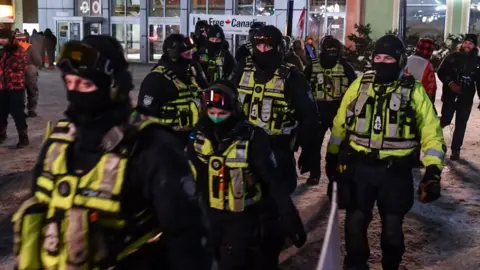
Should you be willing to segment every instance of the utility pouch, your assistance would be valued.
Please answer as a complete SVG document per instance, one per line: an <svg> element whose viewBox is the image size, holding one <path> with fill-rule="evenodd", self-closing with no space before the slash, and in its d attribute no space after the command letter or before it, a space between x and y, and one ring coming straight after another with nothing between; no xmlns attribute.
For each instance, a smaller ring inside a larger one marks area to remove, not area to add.
<svg viewBox="0 0 480 270"><path fill-rule="evenodd" d="M16 269L22 270L25 269L34 270L43 268L40 255L41 251L42 233L42 228L44 224L46 215L47 206L37 201L34 196L23 203L15 213L12 218L14 229L14 245L13 250L16 257Z"/></svg>

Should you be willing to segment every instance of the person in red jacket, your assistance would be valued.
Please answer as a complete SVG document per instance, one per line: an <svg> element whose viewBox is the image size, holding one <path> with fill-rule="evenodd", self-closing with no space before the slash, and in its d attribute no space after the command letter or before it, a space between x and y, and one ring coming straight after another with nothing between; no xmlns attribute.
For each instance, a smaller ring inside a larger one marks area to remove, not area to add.
<svg viewBox="0 0 480 270"><path fill-rule="evenodd" d="M24 82L25 76L25 71L27 64L27 58L25 52L18 45L13 43L13 36L11 30L7 29L0 29L0 115L0 143L4 142L7 136L6 131L8 122L7 121L8 115L12 115L18 132L19 140L16 148L23 148L29 144L26 119L24 112L25 108L24 101L24 96L25 86Z"/></svg>
<svg viewBox="0 0 480 270"><path fill-rule="evenodd" d="M428 38L422 38L417 44L415 54L409 57L407 63L406 72L412 75L416 80L420 81L425 89L428 96L434 105L437 87L435 71L430 61L432 55L435 48L435 44L433 40Z"/></svg>

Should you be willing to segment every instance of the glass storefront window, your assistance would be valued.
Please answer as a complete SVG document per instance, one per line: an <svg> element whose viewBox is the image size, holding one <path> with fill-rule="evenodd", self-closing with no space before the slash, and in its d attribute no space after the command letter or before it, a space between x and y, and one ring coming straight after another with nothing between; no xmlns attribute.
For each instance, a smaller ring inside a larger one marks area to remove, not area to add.
<svg viewBox="0 0 480 270"><path fill-rule="evenodd" d="M191 4L192 8L191 13L196 14L225 14L225 0L191 0Z"/></svg>
<svg viewBox="0 0 480 270"><path fill-rule="evenodd" d="M126 15L129 16L140 16L140 0L125 0L127 1L126 10Z"/></svg>
<svg viewBox="0 0 480 270"><path fill-rule="evenodd" d="M236 14L239 15L247 15L266 16L270 16L274 14L274 0L236 0Z"/></svg>
<svg viewBox="0 0 480 270"><path fill-rule="evenodd" d="M345 12L346 10L346 0L340 0L342 1L334 0L310 0L310 6L309 11L312 12L318 12L322 13L331 12Z"/></svg>
<svg viewBox="0 0 480 270"><path fill-rule="evenodd" d="M112 16L139 16L140 14L140 1L142 0L111 0L111 8Z"/></svg>
<svg viewBox="0 0 480 270"><path fill-rule="evenodd" d="M176 33L180 33L180 27L181 26L177 25L150 24L149 27L149 61L156 61L160 59L163 52L163 43L166 37L172 34Z"/></svg>
<svg viewBox="0 0 480 270"><path fill-rule="evenodd" d="M126 24L126 49L127 59L130 60L140 60L140 24Z"/></svg>
<svg viewBox="0 0 480 270"><path fill-rule="evenodd" d="M480 34L480 0L471 0L470 10L469 25L469 32L472 33Z"/></svg>
<svg viewBox="0 0 480 270"><path fill-rule="evenodd" d="M314 43L317 49L319 49L320 42L323 36L327 35L331 35L335 37L344 44L345 38L345 30L346 4L347 0L309 0L309 10L307 36L314 38Z"/></svg>
<svg viewBox="0 0 480 270"><path fill-rule="evenodd" d="M124 49L126 56L127 60L140 60L140 24L112 24L112 36L116 38L122 45Z"/></svg>
<svg viewBox="0 0 480 270"><path fill-rule="evenodd" d="M112 24L112 36L117 39L124 49L125 51L125 28L124 24Z"/></svg>
<svg viewBox="0 0 480 270"><path fill-rule="evenodd" d="M111 0L111 4L112 16L125 16L126 12L125 8L126 4L126 0Z"/></svg>
<svg viewBox="0 0 480 270"><path fill-rule="evenodd" d="M155 17L179 17L180 15L180 0L149 0L150 2L150 16Z"/></svg>
<svg viewBox="0 0 480 270"><path fill-rule="evenodd" d="M446 9L446 0L407 0L407 35L417 35L420 37L431 37L429 38L444 40Z"/></svg>

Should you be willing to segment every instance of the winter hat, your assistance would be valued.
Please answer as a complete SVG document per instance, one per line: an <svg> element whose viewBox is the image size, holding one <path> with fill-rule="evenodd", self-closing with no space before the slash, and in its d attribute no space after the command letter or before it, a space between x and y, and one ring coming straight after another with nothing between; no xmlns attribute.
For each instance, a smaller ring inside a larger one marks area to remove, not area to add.
<svg viewBox="0 0 480 270"><path fill-rule="evenodd" d="M207 37L210 38L220 38L221 40L225 40L225 36L222 28L218 25L213 25L209 30L207 34Z"/></svg>
<svg viewBox="0 0 480 270"><path fill-rule="evenodd" d="M330 35L328 35L324 37L321 42L321 51L325 51L325 50L330 48L334 48L339 51L341 50L342 45L339 40L334 37Z"/></svg>
<svg viewBox="0 0 480 270"><path fill-rule="evenodd" d="M475 46L476 47L478 43L478 38L476 34L474 34L468 33L470 34L466 34L464 40L462 41L468 41L472 42Z"/></svg>
<svg viewBox="0 0 480 270"><path fill-rule="evenodd" d="M430 59L435 49L435 44L433 40L429 38L423 38L417 43L415 53L416 55L426 59Z"/></svg>
<svg viewBox="0 0 480 270"><path fill-rule="evenodd" d="M402 54L404 54L406 50L404 45L402 41L397 37L393 35L386 35L378 39L376 43L375 43L373 56L377 55L378 54L385 54L391 56L397 60L397 63L400 59Z"/></svg>

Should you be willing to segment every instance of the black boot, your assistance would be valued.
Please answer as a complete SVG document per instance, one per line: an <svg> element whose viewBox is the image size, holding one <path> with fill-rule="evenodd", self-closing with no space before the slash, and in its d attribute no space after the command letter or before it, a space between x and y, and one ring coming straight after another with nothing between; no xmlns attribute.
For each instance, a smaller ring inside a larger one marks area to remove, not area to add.
<svg viewBox="0 0 480 270"><path fill-rule="evenodd" d="M18 142L16 147L19 148L23 148L29 145L29 137L28 139L27 129L21 129L23 130L18 130L19 142Z"/></svg>

